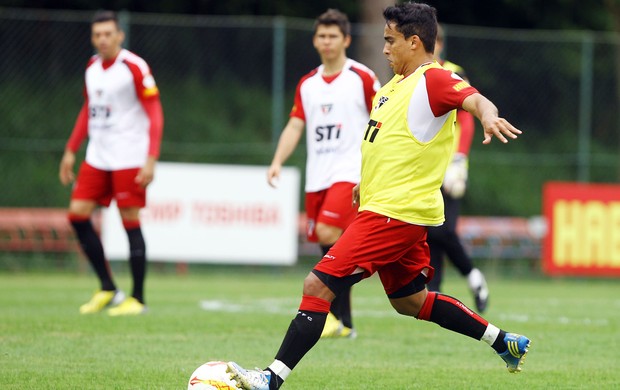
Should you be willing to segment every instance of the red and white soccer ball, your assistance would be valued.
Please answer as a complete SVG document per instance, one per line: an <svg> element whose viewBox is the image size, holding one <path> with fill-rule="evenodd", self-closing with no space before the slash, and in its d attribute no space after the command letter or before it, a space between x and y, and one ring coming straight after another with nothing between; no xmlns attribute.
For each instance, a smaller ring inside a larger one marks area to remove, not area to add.
<svg viewBox="0 0 620 390"><path fill-rule="evenodd" d="M202 365L195 370L190 377L188 384L188 390L237 390L236 382L230 378L230 374L226 371L228 363L220 361L211 361Z"/></svg>

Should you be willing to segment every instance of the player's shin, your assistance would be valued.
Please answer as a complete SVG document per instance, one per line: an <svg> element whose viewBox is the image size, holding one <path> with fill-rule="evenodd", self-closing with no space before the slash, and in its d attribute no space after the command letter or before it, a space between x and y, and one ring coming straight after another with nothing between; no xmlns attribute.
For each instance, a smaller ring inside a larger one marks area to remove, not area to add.
<svg viewBox="0 0 620 390"><path fill-rule="evenodd" d="M144 296L144 283L146 272L147 263L146 260L146 249L144 240L139 221L122 221L127 234L130 250L130 257L129 259L130 267L133 279L133 289L132 296L137 299L140 303L145 303Z"/></svg>
<svg viewBox="0 0 620 390"><path fill-rule="evenodd" d="M474 312L457 299L446 295L434 292L429 292L423 305L417 317L419 319L436 323L442 327L473 338L477 340L481 340L488 326L488 322L483 318Z"/></svg>
<svg viewBox="0 0 620 390"><path fill-rule="evenodd" d="M100 281L102 290L107 291L115 291L116 287L112 279L104 253L104 250L101 241L92 224L89 218L69 214L69 220L75 232L81 247L98 277Z"/></svg>
<svg viewBox="0 0 620 390"><path fill-rule="evenodd" d="M298 312L296 316L291 322L280 348L276 356L276 361L268 368L281 379L280 384L303 357L316 343L319 339L325 323L326 318L330 308L330 302L314 296L304 295Z"/></svg>

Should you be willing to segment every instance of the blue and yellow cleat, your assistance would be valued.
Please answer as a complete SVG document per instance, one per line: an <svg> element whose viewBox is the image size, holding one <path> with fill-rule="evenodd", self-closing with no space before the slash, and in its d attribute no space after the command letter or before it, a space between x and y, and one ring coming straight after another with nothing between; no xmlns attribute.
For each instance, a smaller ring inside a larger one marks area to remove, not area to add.
<svg viewBox="0 0 620 390"><path fill-rule="evenodd" d="M230 378L235 381L240 388L246 390L269 390L269 385L271 377L271 372L257 369L255 370L246 370L234 362L227 362L227 371L230 375Z"/></svg>
<svg viewBox="0 0 620 390"><path fill-rule="evenodd" d="M521 367L528 352L529 351L530 341L527 337L513 333L507 333L504 338L504 342L507 346L507 350L499 355L506 363L509 372L513 373L517 373L521 371Z"/></svg>

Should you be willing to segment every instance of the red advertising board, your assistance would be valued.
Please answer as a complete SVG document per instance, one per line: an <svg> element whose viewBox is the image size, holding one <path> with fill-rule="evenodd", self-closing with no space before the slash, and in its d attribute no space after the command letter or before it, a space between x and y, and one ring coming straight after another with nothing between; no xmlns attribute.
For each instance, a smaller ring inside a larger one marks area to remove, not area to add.
<svg viewBox="0 0 620 390"><path fill-rule="evenodd" d="M545 273L552 275L605 276L620 276L620 185L574 183L570 182L549 182L544 185L543 202L544 214L548 222L548 232L543 244L543 262Z"/></svg>

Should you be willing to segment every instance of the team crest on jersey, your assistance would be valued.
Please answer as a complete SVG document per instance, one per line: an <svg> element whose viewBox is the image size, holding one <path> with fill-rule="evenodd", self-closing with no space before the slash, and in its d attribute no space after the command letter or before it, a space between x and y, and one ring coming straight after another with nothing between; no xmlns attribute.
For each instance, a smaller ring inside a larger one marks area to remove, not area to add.
<svg viewBox="0 0 620 390"><path fill-rule="evenodd" d="M378 101L375 107L374 106L374 110L377 110L389 100L389 98L384 96L382 96Z"/></svg>
<svg viewBox="0 0 620 390"><path fill-rule="evenodd" d="M333 105L333 104L324 104L320 106L323 113L323 114L327 114L332 111Z"/></svg>

